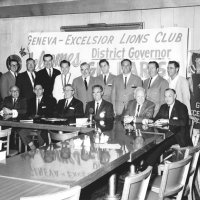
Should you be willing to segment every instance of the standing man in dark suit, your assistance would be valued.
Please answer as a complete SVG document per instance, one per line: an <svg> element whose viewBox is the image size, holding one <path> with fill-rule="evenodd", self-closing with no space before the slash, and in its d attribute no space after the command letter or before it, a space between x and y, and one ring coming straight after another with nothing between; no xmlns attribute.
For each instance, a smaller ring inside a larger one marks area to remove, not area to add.
<svg viewBox="0 0 200 200"><path fill-rule="evenodd" d="M74 97L74 90L71 84L66 84L68 85L64 86L64 92L65 98L60 100L59 101L56 107L55 114L57 116L63 118L67 118L71 121L74 122L76 118L79 118L84 116L83 107L83 103L79 100L75 98Z"/></svg>
<svg viewBox="0 0 200 200"><path fill-rule="evenodd" d="M92 86L95 85L95 78L90 75L90 65L87 63L85 62L80 65L81 75L82 73L82 75L74 79L72 85L74 89L75 93L74 95L75 97L76 98L83 102L84 107L84 111L87 103L93 100L92 93Z"/></svg>
<svg viewBox="0 0 200 200"><path fill-rule="evenodd" d="M116 76L110 73L109 70L110 69L109 62L105 59L103 59L99 61L99 65L102 72L102 74L96 77L98 78L96 79L98 84L102 85L104 92L103 99L107 101L111 102L112 90L113 83Z"/></svg>
<svg viewBox="0 0 200 200"><path fill-rule="evenodd" d="M10 96L5 97L1 105L1 115L6 117L6 115L10 115L12 118L21 117L25 115L27 111L27 104L26 99L21 98L19 97L20 91L18 87L16 86L12 86L10 89Z"/></svg>
<svg viewBox="0 0 200 200"><path fill-rule="evenodd" d="M88 103L86 106L85 116L88 117L91 115L89 114L93 114L95 120L103 120L112 119L114 118L114 114L113 107L112 103L109 102L103 99L102 100L103 94L103 87L100 85L94 85L92 89L92 92L94 100L89 102Z"/></svg>
<svg viewBox="0 0 200 200"><path fill-rule="evenodd" d="M52 96L52 93L55 79L60 73L60 71L54 68L53 67L53 56L50 54L45 54L43 57L44 65L44 69L38 71L37 76L35 81L35 85L40 84L43 86L44 90L44 95L47 96Z"/></svg>
<svg viewBox="0 0 200 200"><path fill-rule="evenodd" d="M114 107L114 111L116 115L121 115L124 110L127 107L128 101L133 100L134 98L133 94L136 87L142 86L142 81L140 77L135 75L131 73L132 66L132 62L128 59L125 59L121 61L122 74L119 75L115 78L113 86L112 95L112 102Z"/></svg>
<svg viewBox="0 0 200 200"><path fill-rule="evenodd" d="M163 78L158 74L159 70L159 65L156 61L152 61L148 63L148 72L150 77L148 79L144 80L144 82L143 86L146 91L147 95L147 99L155 103L155 107L154 116L155 117L158 112L161 105L165 102L164 98L165 88L166 90L169 86L169 85L168 81Z"/></svg>
<svg viewBox="0 0 200 200"><path fill-rule="evenodd" d="M34 89L35 96L28 101L27 112L28 117L32 119L36 118L47 117L52 117L54 109L55 109L56 101L57 100L52 97L48 96L44 96L44 90L42 86L43 85L37 84ZM29 134L32 130L30 129L21 129L19 132L19 134L24 144L29 146L31 150L36 148L33 141ZM41 130L43 131L38 130L37 132L39 145L40 146L45 145L43 144L48 143L48 134L47 130Z"/></svg>
<svg viewBox="0 0 200 200"><path fill-rule="evenodd" d="M155 123L155 125L159 125L168 124L169 126L169 130L171 130L174 134L173 136L167 139L152 151L147 157L146 161L147 165L149 165L153 166L156 162L160 155L171 146L175 144L179 144L181 147L192 146L192 142L189 133L189 128L188 126L189 122L189 118L188 111L186 105L177 100L176 99L176 93L174 89L165 89L165 101L166 103L161 106L159 110L159 111L154 119ZM154 121L149 119L147 121L151 123Z"/></svg>
<svg viewBox="0 0 200 200"><path fill-rule="evenodd" d="M148 119L153 117L155 105L154 103L146 99L146 96L144 88L140 87L137 87L134 92L134 97L135 99L128 102L128 104L127 108L123 114L124 118L124 122L127 123L133 122L136 123L142 123L143 118L144 119Z"/></svg>
<svg viewBox="0 0 200 200"><path fill-rule="evenodd" d="M26 65L27 71L24 72L19 74L17 77L16 81L16 85L20 88L20 96L29 100L29 99L34 97L34 91L33 93L35 80L36 79L35 66L35 62L33 58L28 58L26 61Z"/></svg>
<svg viewBox="0 0 200 200"><path fill-rule="evenodd" d="M17 59L13 58L9 59L8 60L8 71L1 76L0 83L0 90L1 98L3 99L8 96L10 95L10 88L16 84L16 80L17 74L20 68L20 65Z"/></svg>

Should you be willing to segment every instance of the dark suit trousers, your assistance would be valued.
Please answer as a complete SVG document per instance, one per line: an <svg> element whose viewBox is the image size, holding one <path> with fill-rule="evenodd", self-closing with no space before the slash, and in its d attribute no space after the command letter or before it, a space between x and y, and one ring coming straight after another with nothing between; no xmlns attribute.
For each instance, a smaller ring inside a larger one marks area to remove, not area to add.
<svg viewBox="0 0 200 200"><path fill-rule="evenodd" d="M27 145L31 142L32 142L31 134L32 130L33 129L21 129L20 131L19 129L19 134L24 144ZM38 142L39 146L45 145L43 144L46 143L48 144L48 132L45 130L37 130L36 134L37 132Z"/></svg>
<svg viewBox="0 0 200 200"><path fill-rule="evenodd" d="M177 144L178 144L176 140L175 135L174 135L169 138L168 138L163 142L154 148L149 152L148 151L147 155L145 159L147 167L148 166L151 165L149 166L154 166L162 154L172 146L172 145Z"/></svg>

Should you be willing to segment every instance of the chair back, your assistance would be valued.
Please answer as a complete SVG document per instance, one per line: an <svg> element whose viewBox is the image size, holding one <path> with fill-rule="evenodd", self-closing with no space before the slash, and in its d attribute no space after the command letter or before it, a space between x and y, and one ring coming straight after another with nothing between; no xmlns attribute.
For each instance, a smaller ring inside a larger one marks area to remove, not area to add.
<svg viewBox="0 0 200 200"><path fill-rule="evenodd" d="M159 199L161 200L165 198L166 197L176 197L176 200L181 200L182 198L184 188L186 181L187 176L189 171L190 163L193 157L189 156L183 160L177 161L178 162L167 163L165 164L159 192Z"/></svg>
<svg viewBox="0 0 200 200"><path fill-rule="evenodd" d="M67 190L60 191L52 194L47 194L39 196L25 197L21 197L20 200L79 200L81 188L80 186L76 186Z"/></svg>
<svg viewBox="0 0 200 200"><path fill-rule="evenodd" d="M192 147L189 149L189 155L193 157L192 158L191 164L189 170L188 177L186 183L185 191L184 192L184 196L189 195L188 198L188 199L192 199L193 184L195 172L196 172L197 166L198 161L200 153L200 143L198 146Z"/></svg>
<svg viewBox="0 0 200 200"><path fill-rule="evenodd" d="M78 136L78 131L72 132L63 132L65 133L57 132L49 131L50 135L50 137L52 140L63 141L70 139L76 136Z"/></svg>
<svg viewBox="0 0 200 200"><path fill-rule="evenodd" d="M0 138L5 138L6 136L6 140L0 142L5 143L6 143L6 153L8 157L9 153L9 148L10 138L11 132L11 128L7 128L9 129L0 130Z"/></svg>
<svg viewBox="0 0 200 200"><path fill-rule="evenodd" d="M138 174L132 175L132 174L125 178L124 186L121 200L131 200L135 199L140 200L144 200L145 198L146 193L149 182L150 176L152 171L152 167L150 165L146 170Z"/></svg>

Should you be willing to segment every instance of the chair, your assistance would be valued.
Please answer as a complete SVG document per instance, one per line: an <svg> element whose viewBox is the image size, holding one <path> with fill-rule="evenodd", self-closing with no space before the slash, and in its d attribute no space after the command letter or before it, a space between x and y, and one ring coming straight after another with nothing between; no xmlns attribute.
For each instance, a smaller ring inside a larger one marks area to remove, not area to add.
<svg viewBox="0 0 200 200"><path fill-rule="evenodd" d="M147 196L146 200L154 200L156 199L163 200L168 197L173 197L173 199L180 200L182 199L183 194L186 181L189 170L190 164L192 158L193 157L189 156L183 160L175 162L165 164L164 171L162 176L157 176L153 182L152 187L150 192L147 192Z"/></svg>
<svg viewBox="0 0 200 200"><path fill-rule="evenodd" d="M80 186L76 186L67 190L60 191L55 193L42 195L38 196L25 197L21 197L20 200L79 200L81 188Z"/></svg>
<svg viewBox="0 0 200 200"><path fill-rule="evenodd" d="M125 178L125 181L122 196L121 200L131 200L135 199L140 200L144 200L145 198L146 193L150 177L152 171L152 167L149 166L147 169L139 174L130 175Z"/></svg>
<svg viewBox="0 0 200 200"><path fill-rule="evenodd" d="M5 144L6 148L6 155L8 156L10 152L9 151L10 136L11 134L11 128L7 128L9 129L0 130L0 138L5 138L7 139L0 142L2 143L6 143L6 146Z"/></svg>
<svg viewBox="0 0 200 200"><path fill-rule="evenodd" d="M179 148L175 150L181 151L185 151L184 157L185 159L188 155L192 156L192 158L191 165L190 165L188 177L185 185L184 196L188 196L188 199L191 200L192 200L193 186L194 177L196 169L197 169L197 165L199 157L200 151L200 144L197 146L193 147Z"/></svg>
<svg viewBox="0 0 200 200"><path fill-rule="evenodd" d="M184 196L188 196L188 200L192 200L193 199L192 196L193 192L194 176L197 168L198 158L199 160L200 148L200 143L199 145L194 147L190 148L189 155L192 156L192 159L189 171L188 178L186 184L186 186L184 192Z"/></svg>
<svg viewBox="0 0 200 200"><path fill-rule="evenodd" d="M57 132L51 131L49 131L50 135L50 137L52 140L63 141L70 139L76 136L78 136L78 131L72 132L67 132L69 133L65 132L66 133L55 131Z"/></svg>

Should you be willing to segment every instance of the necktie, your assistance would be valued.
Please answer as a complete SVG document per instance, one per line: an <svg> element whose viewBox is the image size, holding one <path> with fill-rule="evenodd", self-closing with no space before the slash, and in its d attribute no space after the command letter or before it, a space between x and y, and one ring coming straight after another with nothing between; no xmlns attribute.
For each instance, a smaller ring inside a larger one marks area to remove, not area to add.
<svg viewBox="0 0 200 200"><path fill-rule="evenodd" d="M104 77L104 83L106 86L106 74Z"/></svg>
<svg viewBox="0 0 200 200"><path fill-rule="evenodd" d="M97 114L99 107L99 103L97 103L95 114Z"/></svg>
<svg viewBox="0 0 200 200"><path fill-rule="evenodd" d="M139 117L140 105L138 104L136 117Z"/></svg>
<svg viewBox="0 0 200 200"><path fill-rule="evenodd" d="M148 90L150 88L151 84L152 78L150 78L148 86Z"/></svg>
<svg viewBox="0 0 200 200"><path fill-rule="evenodd" d="M88 89L87 85L87 81L85 77L84 82L86 90Z"/></svg>
<svg viewBox="0 0 200 200"><path fill-rule="evenodd" d="M17 74L15 73L14 72L15 80L17 78Z"/></svg>
<svg viewBox="0 0 200 200"><path fill-rule="evenodd" d="M168 106L168 113L169 117L168 117L170 120L171 112L171 106Z"/></svg>
<svg viewBox="0 0 200 200"><path fill-rule="evenodd" d="M13 100L13 108L15 108L16 103L17 99L15 97Z"/></svg>
<svg viewBox="0 0 200 200"><path fill-rule="evenodd" d="M51 69L49 69L49 75L51 78Z"/></svg>
<svg viewBox="0 0 200 200"><path fill-rule="evenodd" d="M64 75L64 87L66 84L66 75Z"/></svg>
<svg viewBox="0 0 200 200"><path fill-rule="evenodd" d="M125 77L124 87L126 90L127 81L127 77Z"/></svg>
<svg viewBox="0 0 200 200"><path fill-rule="evenodd" d="M68 105L68 100L66 100L64 109L66 109Z"/></svg>
<svg viewBox="0 0 200 200"><path fill-rule="evenodd" d="M39 112L40 100L40 98L37 98L37 110L36 114L40 113Z"/></svg>
<svg viewBox="0 0 200 200"><path fill-rule="evenodd" d="M35 79L33 73L31 73L31 75L33 83L34 84Z"/></svg>

